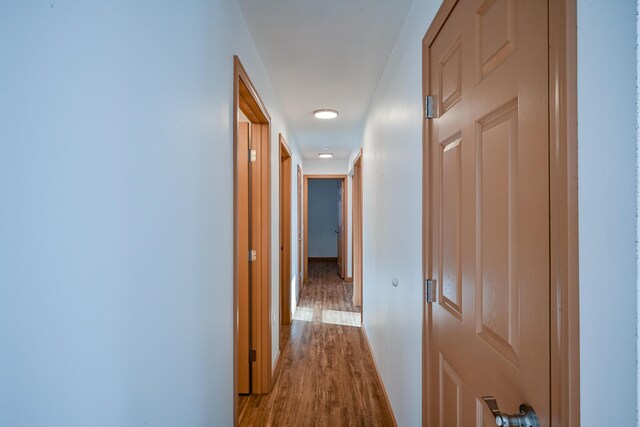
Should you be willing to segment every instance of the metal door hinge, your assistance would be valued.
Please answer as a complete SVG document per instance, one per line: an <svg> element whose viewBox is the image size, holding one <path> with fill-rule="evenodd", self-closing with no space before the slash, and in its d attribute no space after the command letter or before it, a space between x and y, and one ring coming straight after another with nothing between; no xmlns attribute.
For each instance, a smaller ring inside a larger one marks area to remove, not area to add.
<svg viewBox="0 0 640 427"><path fill-rule="evenodd" d="M434 117L434 101L432 96L425 96L425 118L429 119L433 119Z"/></svg>
<svg viewBox="0 0 640 427"><path fill-rule="evenodd" d="M250 250L249 253L249 261L251 262L255 262L257 259L257 254L256 250Z"/></svg>
<svg viewBox="0 0 640 427"><path fill-rule="evenodd" d="M255 149L251 149L249 152L249 156L250 162L256 162L257 160L257 152Z"/></svg>
<svg viewBox="0 0 640 427"><path fill-rule="evenodd" d="M427 303L431 303L436 301L436 280L434 279L428 279L426 280L425 281L425 295L426 301Z"/></svg>
<svg viewBox="0 0 640 427"><path fill-rule="evenodd" d="M256 351L257 350L251 349L249 351L249 356L250 362L255 362L257 360Z"/></svg>

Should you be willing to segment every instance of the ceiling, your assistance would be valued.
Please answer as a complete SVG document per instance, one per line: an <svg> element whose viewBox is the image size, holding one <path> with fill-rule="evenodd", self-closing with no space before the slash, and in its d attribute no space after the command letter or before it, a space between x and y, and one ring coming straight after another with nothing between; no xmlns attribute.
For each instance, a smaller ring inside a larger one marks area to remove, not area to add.
<svg viewBox="0 0 640 427"><path fill-rule="evenodd" d="M293 137L306 159L315 159L325 146L337 158L348 158L360 133L367 110L413 0L238 0L250 31L280 100ZM320 120L313 117L313 111L322 108L337 109L340 117L333 120Z"/></svg>

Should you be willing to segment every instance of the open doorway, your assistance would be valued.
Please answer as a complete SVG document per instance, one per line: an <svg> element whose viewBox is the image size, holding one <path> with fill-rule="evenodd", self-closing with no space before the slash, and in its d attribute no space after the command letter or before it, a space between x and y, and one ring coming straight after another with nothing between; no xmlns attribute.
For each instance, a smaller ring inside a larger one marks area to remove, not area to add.
<svg viewBox="0 0 640 427"><path fill-rule="evenodd" d="M237 420L238 395L266 393L270 391L272 379L271 323L270 242L270 116L238 58L234 57L234 248L234 411Z"/></svg>
<svg viewBox="0 0 640 427"><path fill-rule="evenodd" d="M325 323L361 327L361 309L353 304L353 283L347 276L347 243L348 228L347 224L348 198L347 175L305 175L303 196L304 236L304 269L305 287L301 295L300 302L293 320L306 321L315 319Z"/></svg>
<svg viewBox="0 0 640 427"><path fill-rule="evenodd" d="M326 263L331 264L330 268L335 268L335 272L341 279L345 279L347 274L347 242L346 235L347 221L347 179L346 175L306 175L304 181L304 210L305 222L304 231L305 235L304 242L304 272L305 282L309 277L309 271L311 263Z"/></svg>

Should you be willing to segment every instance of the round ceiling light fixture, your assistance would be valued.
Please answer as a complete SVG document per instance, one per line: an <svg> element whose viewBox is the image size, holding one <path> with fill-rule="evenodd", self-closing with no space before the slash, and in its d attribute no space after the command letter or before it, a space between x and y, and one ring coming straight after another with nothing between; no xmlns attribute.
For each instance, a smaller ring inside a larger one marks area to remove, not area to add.
<svg viewBox="0 0 640 427"><path fill-rule="evenodd" d="M323 119L333 119L337 117L339 113L335 110L329 109L320 109L315 111L314 110L314 115L316 118Z"/></svg>
<svg viewBox="0 0 640 427"><path fill-rule="evenodd" d="M328 153L324 152L326 153L319 153L318 156L319 158L326 159L334 157L332 153Z"/></svg>

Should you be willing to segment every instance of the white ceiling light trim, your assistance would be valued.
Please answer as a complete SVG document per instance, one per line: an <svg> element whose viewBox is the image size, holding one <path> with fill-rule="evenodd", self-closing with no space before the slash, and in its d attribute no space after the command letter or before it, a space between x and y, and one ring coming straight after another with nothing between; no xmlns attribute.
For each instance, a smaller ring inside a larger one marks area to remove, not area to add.
<svg viewBox="0 0 640 427"><path fill-rule="evenodd" d="M316 118L323 119L333 119L337 117L338 117L338 111L331 109L321 109L314 111L314 115Z"/></svg>
<svg viewBox="0 0 640 427"><path fill-rule="evenodd" d="M331 153L320 153L319 152L318 157L324 159L328 159L333 157L333 154Z"/></svg>

